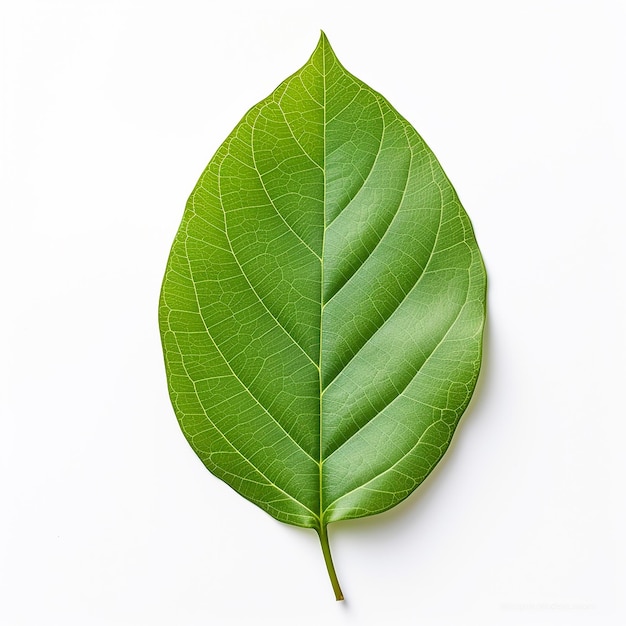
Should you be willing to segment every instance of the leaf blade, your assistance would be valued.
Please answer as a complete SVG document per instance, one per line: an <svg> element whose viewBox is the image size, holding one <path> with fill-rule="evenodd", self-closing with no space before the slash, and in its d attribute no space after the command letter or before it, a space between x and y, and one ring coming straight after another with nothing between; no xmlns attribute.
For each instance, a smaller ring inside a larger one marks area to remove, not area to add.
<svg viewBox="0 0 626 626"><path fill-rule="evenodd" d="M485 269L469 220L436 158L414 129L382 96L343 69L323 34L309 61L248 113L219 148L192 193L171 252L161 294L160 322L172 404L188 441L211 472L280 521L317 529L324 549L327 523L383 512L409 495L427 476L444 453L474 389L480 366L486 283ZM327 544L324 555L330 572L332 562Z"/></svg>

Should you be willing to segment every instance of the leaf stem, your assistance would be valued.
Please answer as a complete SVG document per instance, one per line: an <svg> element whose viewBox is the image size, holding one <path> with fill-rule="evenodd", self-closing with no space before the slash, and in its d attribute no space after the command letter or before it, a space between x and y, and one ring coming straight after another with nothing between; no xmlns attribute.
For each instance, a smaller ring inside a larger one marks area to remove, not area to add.
<svg viewBox="0 0 626 626"><path fill-rule="evenodd" d="M327 528L327 524L322 524L320 529L316 529L318 533L320 540L325 562L335 595L336 600L339 601L345 600L337 577L332 559L328 537Z"/></svg>

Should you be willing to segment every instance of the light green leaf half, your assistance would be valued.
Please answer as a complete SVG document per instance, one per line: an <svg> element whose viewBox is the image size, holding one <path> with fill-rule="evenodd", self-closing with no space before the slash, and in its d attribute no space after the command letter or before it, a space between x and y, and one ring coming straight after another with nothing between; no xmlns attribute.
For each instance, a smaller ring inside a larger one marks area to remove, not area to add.
<svg viewBox="0 0 626 626"><path fill-rule="evenodd" d="M343 69L323 33L310 61L246 114L220 147L191 194L169 258L160 300L160 323L170 394L180 425L191 446L210 471L280 521L317 530L338 600L342 597L332 565L326 529L328 523L380 513L402 501L426 478L444 453L474 389L479 370L485 310L486 275L471 224L437 159L412 127L382 96Z"/></svg>

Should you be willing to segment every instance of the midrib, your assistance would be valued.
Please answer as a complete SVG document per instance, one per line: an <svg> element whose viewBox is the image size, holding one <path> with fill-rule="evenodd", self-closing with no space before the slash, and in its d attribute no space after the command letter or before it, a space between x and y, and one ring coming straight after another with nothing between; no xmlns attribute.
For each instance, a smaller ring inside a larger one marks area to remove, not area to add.
<svg viewBox="0 0 626 626"><path fill-rule="evenodd" d="M322 244L320 258L321 269L320 276L320 319L319 352L319 429L320 433L319 440L319 459L318 463L319 469L319 518L320 530L324 527L323 517L324 513L323 492L323 405L322 384L323 386L322 373L323 312L324 306L324 262L325 250L327 193L326 174L326 42L324 42L322 48L322 88L323 92L322 97L323 129L323 161L322 165L323 179L323 223Z"/></svg>

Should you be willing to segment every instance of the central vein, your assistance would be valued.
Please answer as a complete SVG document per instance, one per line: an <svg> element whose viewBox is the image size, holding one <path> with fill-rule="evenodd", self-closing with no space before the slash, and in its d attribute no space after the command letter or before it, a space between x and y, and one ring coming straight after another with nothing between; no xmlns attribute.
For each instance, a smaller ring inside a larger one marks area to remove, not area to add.
<svg viewBox="0 0 626 626"><path fill-rule="evenodd" d="M326 229L326 197L327 193L326 178L326 61L325 46L322 49L322 81L323 97L322 101L323 125L322 129L323 135L323 191L324 195L323 200L323 222L322 245L320 259L321 268L320 277L320 324L319 347L319 457L318 463L319 467L319 522L322 529L324 527L323 518L323 512L324 510L323 501L323 427L322 365L323 317L324 283L324 252Z"/></svg>
<svg viewBox="0 0 626 626"><path fill-rule="evenodd" d="M319 458L318 462L319 472L319 512L317 532L319 536L325 562L333 588L336 600L341 601L344 597L338 581L331 555L326 523L324 521L323 481L323 430L322 359L323 325L322 321L324 305L324 261L325 241L327 225L327 196L326 163L327 158L326 135L327 118L326 107L327 96L326 91L326 56L332 54L328 43L322 33L321 45L322 61L322 83L323 97L322 101L323 117L323 165L322 169L324 194L323 201L323 223L322 244L320 256L321 269L320 274L320 322L318 371L319 375Z"/></svg>

